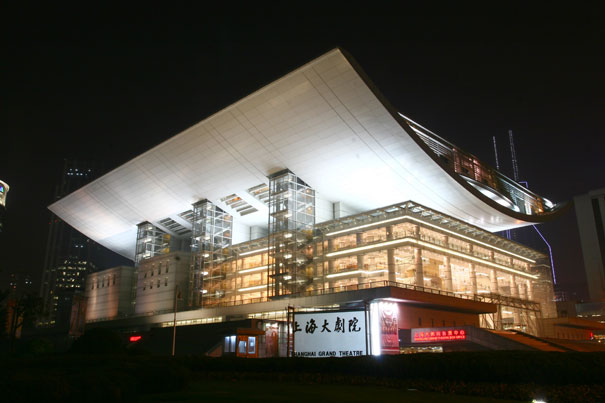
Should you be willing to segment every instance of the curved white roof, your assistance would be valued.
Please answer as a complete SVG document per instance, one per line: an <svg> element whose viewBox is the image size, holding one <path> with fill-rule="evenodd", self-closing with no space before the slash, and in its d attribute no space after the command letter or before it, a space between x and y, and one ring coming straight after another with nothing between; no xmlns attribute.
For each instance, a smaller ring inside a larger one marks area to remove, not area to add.
<svg viewBox="0 0 605 403"><path fill-rule="evenodd" d="M184 131L51 205L50 209L69 224L93 240L129 258L133 259L137 224L144 221L156 223L168 216L180 223L178 214L190 209L193 202L206 198L229 210L221 200L234 193L259 211L243 216L234 213L235 224L267 225L267 209L263 203L248 193L247 189L268 182L267 175L287 167L316 190L321 200L343 203L353 211L361 212L406 200L412 200L490 231L500 231L540 221L538 217L516 214L493 202L464 181L444 169L410 127L381 97L355 63L339 49L335 49L309 63Z"/></svg>

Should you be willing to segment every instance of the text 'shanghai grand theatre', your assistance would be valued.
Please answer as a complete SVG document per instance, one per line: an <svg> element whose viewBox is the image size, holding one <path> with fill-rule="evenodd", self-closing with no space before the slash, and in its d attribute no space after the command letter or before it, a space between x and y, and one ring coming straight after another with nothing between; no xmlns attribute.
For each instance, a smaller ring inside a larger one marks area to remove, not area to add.
<svg viewBox="0 0 605 403"><path fill-rule="evenodd" d="M429 349L502 349L525 345L511 336L545 336L545 320L556 317L551 269L544 254L493 233L544 222L559 215L562 207L532 192L397 111L380 93L350 56L336 48L177 135L49 206L51 210L86 236L135 262L135 267L117 267L87 276L85 304L73 310L89 328L101 326L120 330L153 351L170 353L174 321L177 325L176 351L182 353L235 354L248 357L283 356L333 357L396 353Z"/></svg>

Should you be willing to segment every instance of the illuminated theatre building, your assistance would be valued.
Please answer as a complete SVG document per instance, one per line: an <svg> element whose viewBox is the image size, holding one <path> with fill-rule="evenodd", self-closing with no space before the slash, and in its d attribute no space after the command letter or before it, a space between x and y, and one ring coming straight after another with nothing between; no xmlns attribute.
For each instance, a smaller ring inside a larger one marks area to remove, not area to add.
<svg viewBox="0 0 605 403"><path fill-rule="evenodd" d="M341 312L361 310L368 346L364 353L399 352L399 346L380 346L378 323L388 311L398 339L442 338L487 329L513 329L539 336L542 319L556 316L551 270L545 255L493 233L547 221L559 214L561 207L530 191L393 109L347 53L335 49L206 119L49 206L52 211L91 239L135 261L135 268L112 269L89 276L87 284L88 309L87 326L107 326L141 332L172 326L175 299L178 305L177 326L180 335L199 325L227 328L230 321L246 322L251 330L275 327L280 335L277 351L282 355L296 350L296 339L285 334L300 325L292 316L306 312ZM224 352L233 351L233 340L225 329Z"/></svg>

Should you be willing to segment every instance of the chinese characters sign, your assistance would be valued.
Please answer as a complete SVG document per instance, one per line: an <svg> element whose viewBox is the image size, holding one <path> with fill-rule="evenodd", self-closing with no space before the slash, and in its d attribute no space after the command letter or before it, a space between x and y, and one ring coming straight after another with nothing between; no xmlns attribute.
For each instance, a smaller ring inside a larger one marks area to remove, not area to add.
<svg viewBox="0 0 605 403"><path fill-rule="evenodd" d="M366 354L366 340L365 317L364 311L352 311L348 312L328 312L296 313L293 325L295 356L306 357L333 357L360 356Z"/></svg>
<svg viewBox="0 0 605 403"><path fill-rule="evenodd" d="M428 342L449 341L453 341L466 340L467 335L465 329L449 328L426 328L424 329L412 329L412 342L415 343Z"/></svg>

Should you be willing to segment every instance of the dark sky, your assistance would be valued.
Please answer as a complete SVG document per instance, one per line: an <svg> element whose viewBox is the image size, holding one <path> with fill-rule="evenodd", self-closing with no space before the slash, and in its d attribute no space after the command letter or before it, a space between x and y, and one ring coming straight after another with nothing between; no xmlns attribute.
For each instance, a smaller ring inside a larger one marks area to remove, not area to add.
<svg viewBox="0 0 605 403"><path fill-rule="evenodd" d="M604 139L605 83L603 4L584 9L528 10L524 8L488 10L437 9L378 12L368 9L350 11L348 16L337 10L302 10L281 15L261 9L248 15L208 14L208 10L150 8L146 9L34 10L2 9L2 50L0 56L1 143L0 178L11 185L5 229L0 243L2 278L9 272L31 272L37 281L42 268L50 201L64 158L91 159L112 169L337 45L351 53L393 105L404 114L493 165L492 136L497 135L503 172L511 174L506 134L511 128L514 132L521 177L538 193L557 202L605 185ZM557 221L540 226L553 245L559 283L569 290L585 293L585 283L574 211Z"/></svg>

